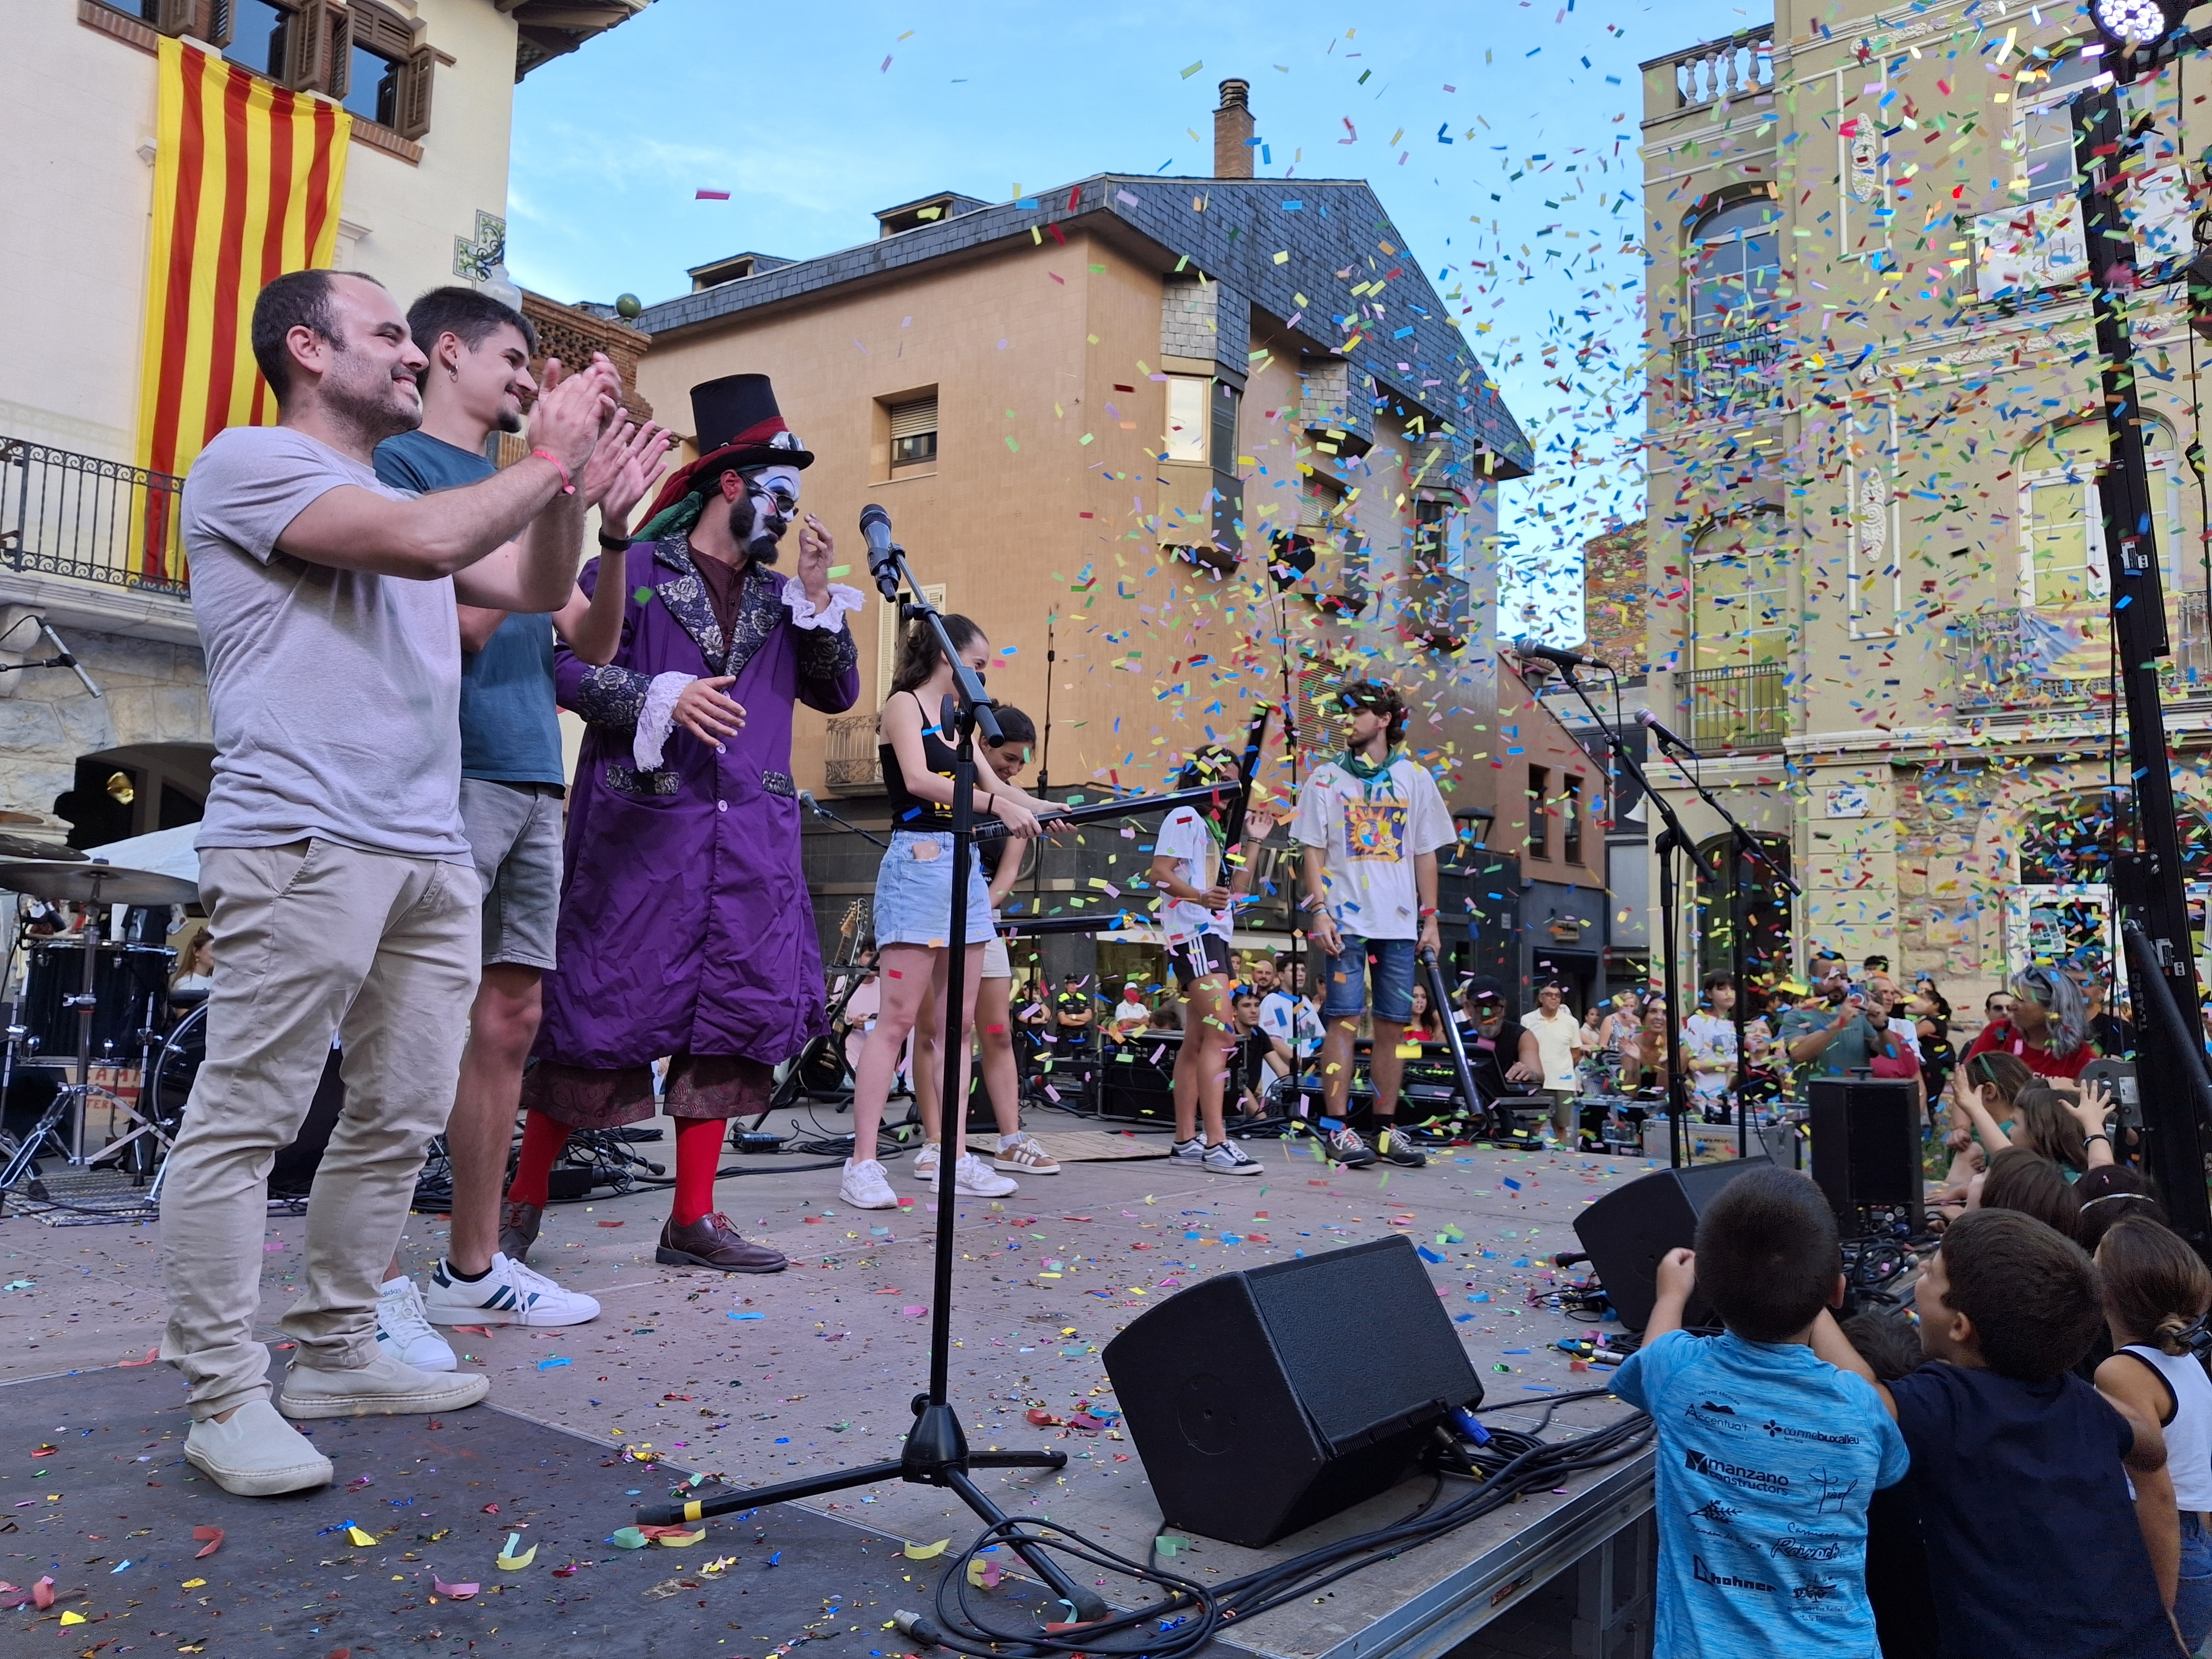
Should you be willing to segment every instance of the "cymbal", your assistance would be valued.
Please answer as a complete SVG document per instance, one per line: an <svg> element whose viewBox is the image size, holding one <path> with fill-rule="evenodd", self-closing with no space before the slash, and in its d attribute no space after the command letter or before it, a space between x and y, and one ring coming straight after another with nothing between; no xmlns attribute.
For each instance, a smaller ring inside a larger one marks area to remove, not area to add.
<svg viewBox="0 0 2212 1659"><path fill-rule="evenodd" d="M37 860L0 860L0 890L47 899L155 906L198 902L199 890L192 882L155 872L118 867L100 863Z"/></svg>

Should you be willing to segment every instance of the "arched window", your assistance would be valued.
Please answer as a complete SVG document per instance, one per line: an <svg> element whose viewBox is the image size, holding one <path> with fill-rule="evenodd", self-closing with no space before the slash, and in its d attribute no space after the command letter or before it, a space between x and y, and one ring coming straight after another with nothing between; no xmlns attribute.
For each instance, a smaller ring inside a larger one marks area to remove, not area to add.
<svg viewBox="0 0 2212 1659"><path fill-rule="evenodd" d="M1780 514L1757 513L1713 525L1697 538L1692 555L1691 667L1706 669L1783 663L1786 659L1792 631L1789 584L1789 550L1781 538L1784 520Z"/></svg>
<svg viewBox="0 0 2212 1659"><path fill-rule="evenodd" d="M1743 327L1771 316L1781 273L1778 205L1765 195L1725 206L1699 220L1691 230L1685 261L1690 287L1691 333L1698 336Z"/></svg>

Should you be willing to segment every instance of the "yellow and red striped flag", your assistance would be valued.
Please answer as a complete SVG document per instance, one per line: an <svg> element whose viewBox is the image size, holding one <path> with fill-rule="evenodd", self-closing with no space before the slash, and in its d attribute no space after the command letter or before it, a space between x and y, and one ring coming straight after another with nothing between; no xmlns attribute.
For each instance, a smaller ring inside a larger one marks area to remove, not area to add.
<svg viewBox="0 0 2212 1659"><path fill-rule="evenodd" d="M352 116L331 100L292 92L173 36L159 40L157 130L151 252L138 423L139 464L161 473L183 474L210 439L229 425L267 423L275 415L274 398L252 361L249 326L255 298L266 282L286 271L328 265L334 252ZM179 582L184 575L167 517L168 496L151 496L138 575L153 582Z"/></svg>

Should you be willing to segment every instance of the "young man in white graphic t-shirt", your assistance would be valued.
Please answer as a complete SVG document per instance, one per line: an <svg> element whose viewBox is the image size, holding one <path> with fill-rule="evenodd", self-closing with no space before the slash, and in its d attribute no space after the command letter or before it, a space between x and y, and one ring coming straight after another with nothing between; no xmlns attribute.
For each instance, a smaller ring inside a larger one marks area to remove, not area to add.
<svg viewBox="0 0 2212 1659"><path fill-rule="evenodd" d="M1395 687L1369 681L1346 687L1339 695L1348 715L1346 752L1317 769L1301 787L1292 833L1304 848L1308 936L1317 949L1323 989L1321 1013L1328 1029L1321 1058L1331 1157L1354 1168L1382 1159L1405 1167L1420 1167L1426 1159L1395 1130L1403 1064L1397 1051L1411 1013L1417 951L1438 949L1437 851L1455 841L1451 820L1431 775L1400 749L1406 720L1405 704ZM1344 1120L1358 1023L1369 1006L1371 975L1374 1021L1371 1075L1375 1095L1376 1145L1371 1149Z"/></svg>

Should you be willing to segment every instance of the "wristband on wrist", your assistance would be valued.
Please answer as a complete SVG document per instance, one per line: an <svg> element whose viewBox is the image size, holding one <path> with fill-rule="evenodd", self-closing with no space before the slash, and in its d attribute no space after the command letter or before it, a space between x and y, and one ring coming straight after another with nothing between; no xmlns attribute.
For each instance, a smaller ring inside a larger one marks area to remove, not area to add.
<svg viewBox="0 0 2212 1659"><path fill-rule="evenodd" d="M532 458L542 459L556 467L562 480L562 494L574 495L574 488L568 467L552 452L542 447L534 448L531 452Z"/></svg>
<svg viewBox="0 0 2212 1659"><path fill-rule="evenodd" d="M1425 906L1420 908L1419 913L1419 918L1424 921L1437 917L1440 914L1437 907Z"/></svg>
<svg viewBox="0 0 2212 1659"><path fill-rule="evenodd" d="M603 549L611 551L623 551L631 544L631 539L626 535L612 534L603 527L598 532L599 544Z"/></svg>
<svg viewBox="0 0 2212 1659"><path fill-rule="evenodd" d="M2085 1146L2089 1143L2100 1140L2104 1141L2108 1145L2112 1144L2111 1138L2108 1134L2100 1132L2085 1136L2084 1140Z"/></svg>

